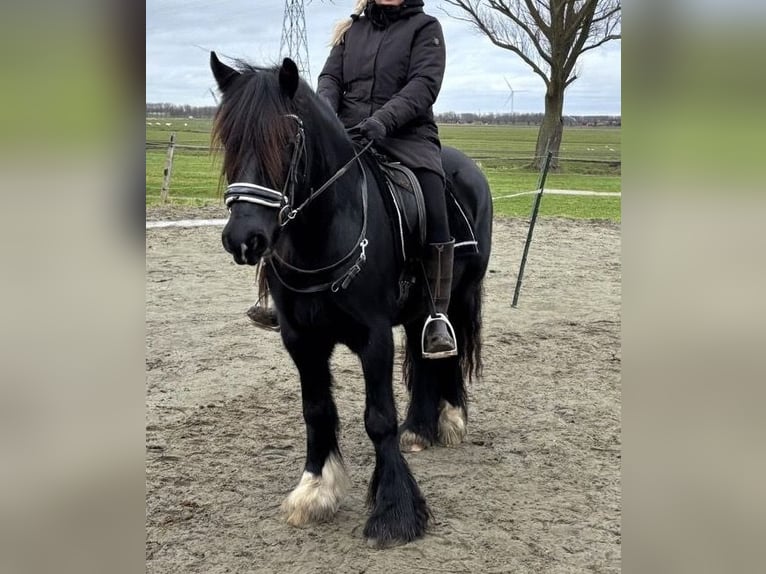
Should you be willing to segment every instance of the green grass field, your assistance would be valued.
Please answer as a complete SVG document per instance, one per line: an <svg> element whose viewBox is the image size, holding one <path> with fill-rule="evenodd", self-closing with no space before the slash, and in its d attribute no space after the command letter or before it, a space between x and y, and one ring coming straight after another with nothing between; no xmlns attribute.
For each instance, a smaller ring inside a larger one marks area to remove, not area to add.
<svg viewBox="0 0 766 574"><path fill-rule="evenodd" d="M536 189L539 172L527 167L533 155L538 130L536 126L496 126L440 125L440 134L443 143L460 149L477 162L489 180L493 195L496 214L525 217L531 213L533 195L526 195L510 198L503 197ZM220 157L209 153L211 120L167 118L146 118L146 205L159 203L167 145L171 132L176 132L176 143L180 146L200 146L206 149L176 149L169 198L174 203L201 205L218 202ZM621 170L620 165L621 133L619 128L600 128L570 127L565 129L560 154L563 161L558 171L549 173L545 188L615 192L621 192ZM543 196L539 215L620 221L620 197L560 196L550 194Z"/></svg>

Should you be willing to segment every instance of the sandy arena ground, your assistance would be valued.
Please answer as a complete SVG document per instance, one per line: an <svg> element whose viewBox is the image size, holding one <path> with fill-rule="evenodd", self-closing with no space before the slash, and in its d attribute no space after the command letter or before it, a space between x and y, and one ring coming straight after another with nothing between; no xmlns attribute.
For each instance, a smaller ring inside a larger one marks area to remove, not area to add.
<svg viewBox="0 0 766 574"><path fill-rule="evenodd" d="M484 377L469 388L469 436L458 448L439 447L406 456L435 517L428 536L414 543L385 551L368 548L361 533L366 518L365 495L374 462L374 451L363 427L364 392L358 360L345 348L338 348L334 356L335 395L341 419L341 445L353 484L334 521L304 529L291 528L280 518L279 505L301 476L305 441L297 373L277 335L254 328L244 313L254 298L253 269L236 266L220 245L220 227L150 230L146 234L146 419L147 573L214 573L233 572L320 573L524 573L619 572L621 551L620 442L620 303L621 293L620 230L617 224L557 219L539 220L529 255L518 310L510 306L528 221L499 218L495 223L493 253L485 285ZM147 219L225 218L222 208L176 208L151 209ZM397 368L394 384L401 417L407 401Z"/></svg>

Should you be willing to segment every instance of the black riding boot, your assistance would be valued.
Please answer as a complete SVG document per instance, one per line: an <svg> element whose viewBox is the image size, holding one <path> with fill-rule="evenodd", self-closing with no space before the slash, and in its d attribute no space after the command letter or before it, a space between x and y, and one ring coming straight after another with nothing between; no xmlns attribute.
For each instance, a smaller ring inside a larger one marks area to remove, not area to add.
<svg viewBox="0 0 766 574"><path fill-rule="evenodd" d="M457 355L457 350L454 330L447 317L450 298L454 252L454 239L446 243L434 243L428 244L424 263L429 288L433 298L436 315L431 315L427 318L423 329L422 340L422 353L424 358L433 359Z"/></svg>
<svg viewBox="0 0 766 574"><path fill-rule="evenodd" d="M280 328L276 311L270 307L264 307L257 303L256 303L247 310L247 315L257 326L268 330L279 331Z"/></svg>
<svg viewBox="0 0 766 574"><path fill-rule="evenodd" d="M279 331L280 328L276 311L270 303L269 288L263 271L263 267L259 264L256 273L256 283L258 290L258 297L256 302L248 309L246 313L256 326L273 331Z"/></svg>

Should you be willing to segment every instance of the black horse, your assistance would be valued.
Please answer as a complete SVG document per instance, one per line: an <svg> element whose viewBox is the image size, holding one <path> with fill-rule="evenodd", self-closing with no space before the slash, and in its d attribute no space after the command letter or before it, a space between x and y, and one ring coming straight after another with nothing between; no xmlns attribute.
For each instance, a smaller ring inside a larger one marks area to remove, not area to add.
<svg viewBox="0 0 766 574"><path fill-rule="evenodd" d="M463 440L467 415L465 381L480 371L482 282L489 259L492 213L488 183L475 164L457 150L445 148L443 162L452 194L461 200L466 219L473 222L474 252L455 259L449 316L455 328L459 349L458 357L430 360L421 358L421 329L429 313L420 279L404 294L402 276L412 264L401 261L398 240L378 181L359 157L359 151L331 109L300 79L295 63L286 58L280 67L262 68L239 62L237 70L225 65L211 52L211 67L222 97L214 122L213 137L224 148L223 175L229 183L224 197L231 213L222 235L223 245L238 264L256 265L263 259L280 326L283 342L299 371L308 451L303 476L281 506L289 524L300 525L332 518L348 481L337 440L338 416L331 389L332 380L328 362L336 343L346 344L361 360L366 389L365 428L375 447L376 463L367 494L371 512L363 532L369 543L381 546L414 540L423 535L431 514L400 450L419 450L436 442L453 446ZM392 385L394 348L392 325L403 324L408 338L405 371L411 401L405 421L399 430Z"/></svg>

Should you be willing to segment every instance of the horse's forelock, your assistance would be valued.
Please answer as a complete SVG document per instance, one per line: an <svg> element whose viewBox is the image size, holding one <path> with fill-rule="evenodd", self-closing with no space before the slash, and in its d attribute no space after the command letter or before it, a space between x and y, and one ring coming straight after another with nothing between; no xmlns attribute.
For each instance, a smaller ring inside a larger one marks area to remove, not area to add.
<svg viewBox="0 0 766 574"><path fill-rule="evenodd" d="M225 177L238 177L247 166L247 162L255 161L257 183L280 190L286 173L288 154L284 153L285 147L297 130L297 124L287 116L291 114L297 115L303 122L306 138L305 161L324 177L345 162L332 142L343 142L344 148L351 149L351 143L336 115L316 95L305 82L301 82L294 97L289 103L281 93L278 77L279 67L260 68L239 61L238 70L241 75L224 94L214 119L212 134L214 144L225 148L222 169L222 184Z"/></svg>
<svg viewBox="0 0 766 574"><path fill-rule="evenodd" d="M280 91L275 69L258 68L245 64L240 66L241 77L224 94L213 121L212 136L213 144L224 147L223 176L235 177L243 171L247 161L256 160L256 176L268 179L256 183L269 185L276 188L281 186L285 171L285 156L283 152L294 130L294 125L285 117L289 112Z"/></svg>

